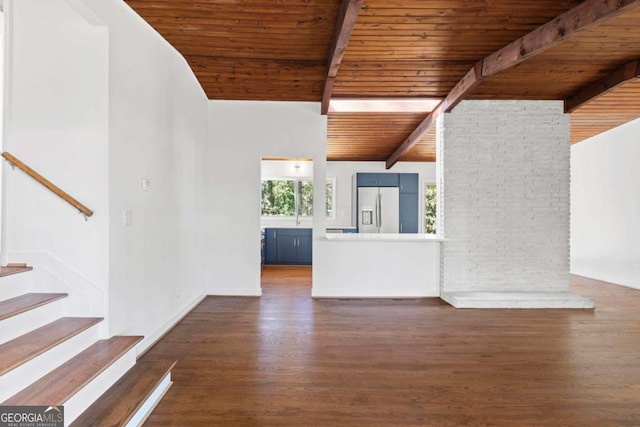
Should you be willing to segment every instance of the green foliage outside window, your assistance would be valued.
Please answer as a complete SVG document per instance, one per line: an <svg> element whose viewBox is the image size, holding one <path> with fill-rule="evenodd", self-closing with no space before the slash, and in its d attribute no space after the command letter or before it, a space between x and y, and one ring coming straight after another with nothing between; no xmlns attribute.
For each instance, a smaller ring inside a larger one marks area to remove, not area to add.
<svg viewBox="0 0 640 427"><path fill-rule="evenodd" d="M295 215L295 200L294 181L272 180L266 180L262 182L262 192L261 215L266 216L291 216Z"/></svg>
<svg viewBox="0 0 640 427"><path fill-rule="evenodd" d="M425 185L425 214L424 225L425 233L430 234L436 234L436 202L437 190L435 185Z"/></svg>
<svg viewBox="0 0 640 427"><path fill-rule="evenodd" d="M312 181L300 181L300 194L297 196L296 188L298 181L290 180L262 180L261 203L261 216L295 216L296 197L299 197L300 209L300 215L309 217L313 216L313 185ZM327 216L331 216L333 208L333 186L332 182L327 182L326 194L327 198L326 206Z"/></svg>
<svg viewBox="0 0 640 427"><path fill-rule="evenodd" d="M300 215L305 216L313 216L313 185L311 181L302 181L300 191Z"/></svg>
<svg viewBox="0 0 640 427"><path fill-rule="evenodd" d="M331 181L327 181L326 186L326 216L329 217L333 217L333 182Z"/></svg>

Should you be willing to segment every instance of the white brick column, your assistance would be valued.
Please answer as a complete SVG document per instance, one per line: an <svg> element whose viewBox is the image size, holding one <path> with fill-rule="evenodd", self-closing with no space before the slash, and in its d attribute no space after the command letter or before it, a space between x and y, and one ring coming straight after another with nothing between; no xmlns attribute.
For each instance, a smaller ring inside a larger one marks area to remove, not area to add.
<svg viewBox="0 0 640 427"><path fill-rule="evenodd" d="M579 305L569 292L569 263L570 167L569 116L564 114L562 101L464 101L451 113L443 116L438 134L441 206L445 241L442 245L441 262L441 296L456 306L466 306L459 298L467 297L467 307L541 307L589 305L590 300L580 299ZM554 299L561 297L562 302L547 302L550 297Z"/></svg>

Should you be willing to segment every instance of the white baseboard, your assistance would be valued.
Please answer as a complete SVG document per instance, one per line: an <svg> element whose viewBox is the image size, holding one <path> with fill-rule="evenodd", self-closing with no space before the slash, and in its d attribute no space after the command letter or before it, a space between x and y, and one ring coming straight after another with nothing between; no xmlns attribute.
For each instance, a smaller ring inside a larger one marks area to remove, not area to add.
<svg viewBox="0 0 640 427"><path fill-rule="evenodd" d="M640 290L640 283L638 284L630 283L631 281L605 274L599 273L595 273L591 271L584 270L578 269L572 269L570 273L573 275L584 277L590 279L596 280L630 288Z"/></svg>
<svg viewBox="0 0 640 427"><path fill-rule="evenodd" d="M413 300L432 298L439 298L441 295L394 295L382 294L378 295L374 294L361 295L355 294L347 294L317 295L312 292L311 297L315 299L385 299L389 300L394 299L415 299Z"/></svg>
<svg viewBox="0 0 640 427"><path fill-rule="evenodd" d="M193 300L183 308L180 310L161 326L150 334L146 335L142 341L136 345L136 350L137 358L139 358L176 325L200 303L206 298L206 295L200 295Z"/></svg>
<svg viewBox="0 0 640 427"><path fill-rule="evenodd" d="M262 291L261 287L256 290L241 290L229 288L217 288L215 289L211 289L207 292L209 296L227 296L250 297L258 297L262 296Z"/></svg>

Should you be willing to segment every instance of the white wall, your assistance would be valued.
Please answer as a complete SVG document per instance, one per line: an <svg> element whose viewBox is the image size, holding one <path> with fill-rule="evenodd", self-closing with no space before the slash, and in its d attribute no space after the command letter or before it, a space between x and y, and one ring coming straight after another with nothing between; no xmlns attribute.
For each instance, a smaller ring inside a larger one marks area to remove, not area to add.
<svg viewBox="0 0 640 427"><path fill-rule="evenodd" d="M353 183L354 175L359 172L407 173L418 173L420 186L420 200L424 200L424 183L436 184L436 164L432 162L428 163L420 162L399 162L390 170L385 169L385 162L336 162L332 161L327 163L327 179L336 179L335 199L336 197L335 218L327 218L327 226L332 227L346 227L355 226L355 220L353 217ZM424 203L419 203L420 217L423 218ZM420 221L420 232L423 232L424 221Z"/></svg>
<svg viewBox="0 0 640 427"><path fill-rule="evenodd" d="M640 157L640 119L631 122L572 146L571 151L571 273L640 289L640 169L637 164Z"/></svg>
<svg viewBox="0 0 640 427"><path fill-rule="evenodd" d="M209 138L205 159L207 165L206 176L205 224L204 228L206 277L207 289L210 294L260 295L260 196L261 172L260 161L262 157L313 158L314 196L314 212L323 212L325 200L324 188L326 164L326 116L320 115L320 103L228 101L209 101ZM315 250L315 242L324 231L326 223L323 216L316 216L313 221L314 235L314 265L318 254Z"/></svg>
<svg viewBox="0 0 640 427"><path fill-rule="evenodd" d="M204 294L200 233L202 203L200 191L203 183L203 155L206 142L207 101L206 96L183 57L124 3L107 0L87 0L86 2L109 27L109 136L110 291L109 296L110 331L114 334L133 333L145 335L148 343L158 336L170 320L177 317ZM123 227L123 213L126 209L133 212L133 226ZM142 192L141 179L151 180L151 191Z"/></svg>
<svg viewBox="0 0 640 427"><path fill-rule="evenodd" d="M452 113L445 115L438 143L442 162L443 184L440 190L443 198L444 234L442 257L442 291L567 291L569 286L569 116L564 114L562 102L548 101L463 101Z"/></svg>
<svg viewBox="0 0 640 427"><path fill-rule="evenodd" d="M109 247L108 186L108 88L108 31L106 27L90 25L63 0L19 0L7 2L8 27L5 141L4 148L94 211L93 217L86 223L76 210L19 171L8 172L5 195L8 229L4 245L12 261L21 262L21 252L39 252L53 255L103 290L108 289Z"/></svg>
<svg viewBox="0 0 640 427"><path fill-rule="evenodd" d="M380 241L335 241L321 239L315 242L314 251L320 255L314 257L313 275L314 279L312 293L313 297L378 297L382 298L423 297L435 297L440 295L440 242Z"/></svg>
<svg viewBox="0 0 640 427"><path fill-rule="evenodd" d="M7 148L96 212L87 223L69 207L16 172L12 174L8 194L9 251L17 256L19 251L48 252L108 292L108 322L110 334L141 334L147 336L142 348L149 343L204 294L201 229L203 207L202 190L204 180L203 155L206 142L207 99L185 60L123 2L108 0L21 0L10 2L13 29L11 46ZM133 211L133 225L125 228L122 219L124 209ZM140 185L143 178L151 181L151 191L143 192Z"/></svg>

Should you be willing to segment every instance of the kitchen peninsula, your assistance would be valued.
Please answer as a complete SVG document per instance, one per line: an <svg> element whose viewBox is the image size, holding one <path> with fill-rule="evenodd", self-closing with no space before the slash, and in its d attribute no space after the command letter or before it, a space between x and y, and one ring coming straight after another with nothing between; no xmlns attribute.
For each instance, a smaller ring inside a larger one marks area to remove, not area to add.
<svg viewBox="0 0 640 427"><path fill-rule="evenodd" d="M325 256L315 256L314 261L313 284L312 297L405 298L438 297L440 293L440 245L443 238L424 234L348 234L328 234L323 238L314 242Z"/></svg>

